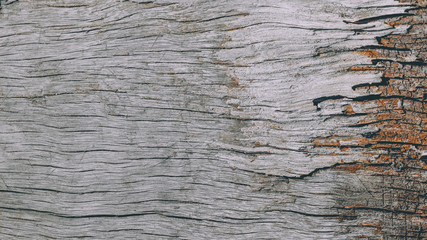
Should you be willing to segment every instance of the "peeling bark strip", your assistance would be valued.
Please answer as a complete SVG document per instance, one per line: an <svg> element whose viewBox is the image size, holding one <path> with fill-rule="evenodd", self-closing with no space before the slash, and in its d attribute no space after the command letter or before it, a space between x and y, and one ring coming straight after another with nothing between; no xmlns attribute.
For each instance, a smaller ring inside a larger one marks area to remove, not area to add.
<svg viewBox="0 0 427 240"><path fill-rule="evenodd" d="M367 95L352 99L344 108L343 113L350 118L357 116L364 117L352 126L356 129L367 126L374 126L377 130L360 138L353 138L345 136L332 136L324 138L317 138L313 143L319 148L334 148L332 155L348 154L351 148L355 151L363 151L366 157L353 164L348 165L336 165L334 169L349 172L362 177L367 182L372 185L366 187L367 194L356 191L339 200L343 216L341 220L356 220L361 217L365 218L365 222L358 221L359 227L371 228L386 239L427 239L427 219L426 184L427 126L426 97L425 88L427 84L427 70L426 66L427 52L427 38L426 32L427 16L426 1L403 1L414 5L412 9L407 9L401 16L391 15L350 22L354 24L362 24L379 19L385 19L388 25L395 27L408 26L407 31L400 34L392 34L377 38L378 45L366 46L361 48L356 52L373 58L372 64L355 66L348 69L354 72L378 72L382 74L382 81L378 83L358 84L353 87L354 91L362 92ZM328 98L318 99L315 105L324 100L335 99L343 99L343 96L333 96ZM369 238L361 234L360 238Z"/></svg>
<svg viewBox="0 0 427 240"><path fill-rule="evenodd" d="M425 239L425 105L425 1L361 0L248 0L244 1L160 0L150 1L88 0L21 0L17 1L1 1L0 30L0 239L358 239Z"/></svg>

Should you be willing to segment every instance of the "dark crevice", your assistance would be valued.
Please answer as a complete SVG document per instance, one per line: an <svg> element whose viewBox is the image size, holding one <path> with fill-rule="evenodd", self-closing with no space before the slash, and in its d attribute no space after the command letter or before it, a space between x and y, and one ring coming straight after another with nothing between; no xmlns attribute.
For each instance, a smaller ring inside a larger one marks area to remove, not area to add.
<svg viewBox="0 0 427 240"><path fill-rule="evenodd" d="M264 173L251 170L236 168L237 169L241 171L242 171L255 174L264 176L265 177L274 177L289 180L291 179L296 180L302 180L306 178L311 177L317 173L326 170L333 169L339 166L356 165L361 163L359 162L350 162L346 163L336 163L332 165L323 167L317 168L310 172L306 174L304 174L297 176L290 176L274 174Z"/></svg>
<svg viewBox="0 0 427 240"><path fill-rule="evenodd" d="M383 50L400 51L404 51L409 52L412 50L405 48L398 48L385 46L371 45L366 45L368 46L363 46L359 48L355 49L358 50L363 50L378 49Z"/></svg>
<svg viewBox="0 0 427 240"><path fill-rule="evenodd" d="M356 206L352 206L350 207L335 207L338 209L344 209L361 210L365 210L378 212L393 213L398 214L417 215L417 213L412 211L408 211L395 209L391 209L374 207Z"/></svg>
<svg viewBox="0 0 427 240"><path fill-rule="evenodd" d="M344 20L345 23L352 24L364 24L380 20L392 18L398 17L409 16L414 16L414 14L405 13L402 13L398 14L392 14L384 15L368 18L362 19L355 21L348 21Z"/></svg>
<svg viewBox="0 0 427 240"><path fill-rule="evenodd" d="M330 96L324 97L316 98L313 100L313 104L317 107L317 110L321 110L320 109L318 105L322 102L329 100L333 100L347 98L341 95L332 95L334 96Z"/></svg>
<svg viewBox="0 0 427 240"><path fill-rule="evenodd" d="M319 103L329 100L344 99L349 99L355 102L366 102L375 100L386 99L395 99L408 100L416 102L424 103L424 101L417 98L414 98L405 96L397 95L393 95L385 96L381 94L373 94L371 95L367 95L355 97L353 98L347 97L340 95L336 95L325 97L323 97L317 98L313 100L313 104L317 107L317 110L320 110Z"/></svg>
<svg viewBox="0 0 427 240"><path fill-rule="evenodd" d="M122 214L99 214L77 215L69 215L58 213L53 212L51 211L41 210L26 208L16 208L0 206L0 209L14 211L18 211L31 212L45 214L57 217L69 219L75 219L96 218L117 218L136 217L150 215L159 214L159 212L153 211L146 211L138 213Z"/></svg>
<svg viewBox="0 0 427 240"><path fill-rule="evenodd" d="M279 209L277 210L266 210L261 212L277 212L289 213L293 213L305 216L313 217L330 218L336 218L341 216L338 214L314 214L308 213L292 210L286 209L288 210Z"/></svg>
<svg viewBox="0 0 427 240"><path fill-rule="evenodd" d="M376 58L371 60L373 64L373 65L377 65L378 63L385 62L393 62L398 63L402 65L420 66L427 66L427 63L426 63L422 61L408 61L410 62L397 61L390 59L384 59Z"/></svg>
<svg viewBox="0 0 427 240"><path fill-rule="evenodd" d="M18 0L0 0L0 10L1 10L3 5L9 5L13 3L18 2Z"/></svg>
<svg viewBox="0 0 427 240"><path fill-rule="evenodd" d="M358 84L353 86L352 87L353 90L356 90L358 88L368 87L375 86L387 86L389 83L390 78L385 77L381 77L381 82L369 83Z"/></svg>

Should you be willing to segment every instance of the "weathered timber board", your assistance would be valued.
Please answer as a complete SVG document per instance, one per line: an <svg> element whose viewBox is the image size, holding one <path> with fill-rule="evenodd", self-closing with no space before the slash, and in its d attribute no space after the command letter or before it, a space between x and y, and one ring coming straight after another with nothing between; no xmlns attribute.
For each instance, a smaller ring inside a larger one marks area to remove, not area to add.
<svg viewBox="0 0 427 240"><path fill-rule="evenodd" d="M0 239L64 239L68 238L117 239L352 239L363 236L368 239L381 239L383 227L388 237L411 231L408 220L388 209L406 192L416 192L419 200L408 201L404 207L417 209L425 203L425 173L413 179L398 175L385 175L363 169L344 171L330 169L339 164L353 166L379 157L384 150L359 147L359 139L379 131L380 127L369 124L353 128L366 117L362 114L349 117L342 113L351 102L356 112L379 108L375 103L368 102L359 107L353 100L367 95L366 91L355 91L354 86L383 82L381 71L348 71L351 67L371 64L371 58L354 52L359 48L377 45L377 38L387 35L407 33L408 25L387 25L383 19L398 19L412 15L404 10L414 7L414 2L402 3L390 0L339 0L317 1L302 0L260 1L116 1L110 0L22 1L3 6L0 16ZM337 143L352 146L344 153L323 142L331 136L346 136ZM426 231L422 229L410 236L421 237Z"/></svg>

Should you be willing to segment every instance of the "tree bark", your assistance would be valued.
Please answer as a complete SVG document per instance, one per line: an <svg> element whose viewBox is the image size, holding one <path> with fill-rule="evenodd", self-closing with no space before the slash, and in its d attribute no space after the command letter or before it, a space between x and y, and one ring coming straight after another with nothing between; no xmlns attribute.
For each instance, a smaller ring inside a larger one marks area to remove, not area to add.
<svg viewBox="0 0 427 240"><path fill-rule="evenodd" d="M426 0L333 0L319 1L297 0L236 1L168 0L143 1L21 0L17 1L1 1L0 30L0 239L336 239L426 239L426 97Z"/></svg>

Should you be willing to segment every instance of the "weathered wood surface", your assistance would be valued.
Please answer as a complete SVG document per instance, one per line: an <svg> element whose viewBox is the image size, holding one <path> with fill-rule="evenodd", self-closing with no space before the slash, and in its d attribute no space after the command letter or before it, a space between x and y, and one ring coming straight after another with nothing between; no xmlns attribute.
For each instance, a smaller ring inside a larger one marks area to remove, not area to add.
<svg viewBox="0 0 427 240"><path fill-rule="evenodd" d="M425 237L425 166L421 163L425 150L425 7L424 1L361 0L203 1L96 1L21 1L3 6L0 16L0 239L92 238L97 239L365 239L404 239ZM380 139L388 131L402 132L401 140ZM383 111L391 111L386 120L377 120ZM374 65L371 57L388 60ZM391 120L402 121L390 126L382 124ZM387 103L387 99L399 99L398 103ZM405 38L417 39L412 46ZM374 95L384 100L380 106ZM391 94L394 85L400 92ZM377 39L385 39L382 46Z"/></svg>

